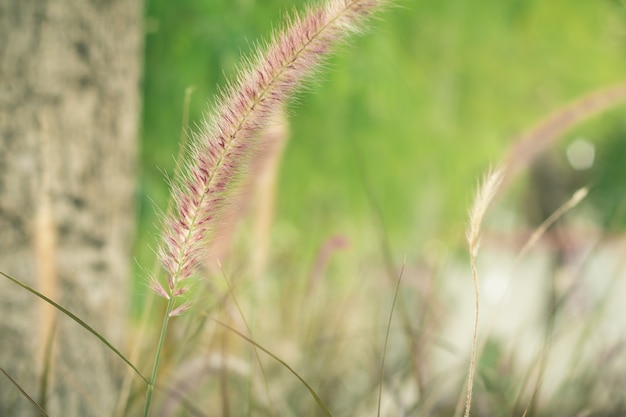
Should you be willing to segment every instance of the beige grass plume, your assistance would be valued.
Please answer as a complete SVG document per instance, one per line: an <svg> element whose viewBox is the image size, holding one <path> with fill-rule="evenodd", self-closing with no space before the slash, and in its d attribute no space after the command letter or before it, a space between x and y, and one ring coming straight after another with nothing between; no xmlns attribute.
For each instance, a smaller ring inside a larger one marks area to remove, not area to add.
<svg viewBox="0 0 626 417"><path fill-rule="evenodd" d="M504 167L499 167L488 173L479 188L472 207L469 214L469 226L466 233L466 238L468 242L470 255L470 261L475 292L475 312L473 334L472 349L467 388L466 407L464 416L469 417L471 405L474 376L476 364L477 336L478 330L479 308L479 292L478 275L476 265L476 259L480 243L480 234L482 222L485 214L491 202L497 194L505 172Z"/></svg>

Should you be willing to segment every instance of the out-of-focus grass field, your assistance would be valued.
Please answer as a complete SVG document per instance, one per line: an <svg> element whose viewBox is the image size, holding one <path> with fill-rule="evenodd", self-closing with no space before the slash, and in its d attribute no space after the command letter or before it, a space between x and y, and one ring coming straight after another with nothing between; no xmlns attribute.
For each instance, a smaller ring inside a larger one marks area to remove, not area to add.
<svg viewBox="0 0 626 417"><path fill-rule="evenodd" d="M357 252L377 247L370 230L378 223L370 199L377 201L395 256L415 256L433 240L458 244L465 226L465 213L478 177L489 165L498 163L511 139L561 105L593 89L622 80L626 71L626 8L618 0L586 1L556 0L551 1L487 0L471 3L465 1L399 0L373 21L367 33L341 48L324 71L289 110L290 139L281 165L273 249L291 248L295 264L308 265L317 247L331 234L346 234ZM242 55L248 56L258 40L266 40L288 10L301 9L305 2L292 0L185 0L177 1L151 0L147 2L145 79L141 167L141 216L137 255L139 264L145 265L153 255L147 244L155 238L154 206L165 208L167 192L163 171L171 174L180 136L185 88L194 86L189 117L193 126L210 107L218 90L234 73ZM599 148L599 155L608 136L623 131L623 114L613 112L571 134L588 136Z"/></svg>
<svg viewBox="0 0 626 417"><path fill-rule="evenodd" d="M331 385L347 365L341 358L354 359L349 340L350 318L368 320L354 310L372 308L375 340L382 341L385 316L393 295L392 285L380 293L368 278L383 275L389 260L397 273L405 256L408 269L420 269L434 256L437 268L442 253L463 251L467 210L479 179L489 166L500 162L515 137L568 102L590 91L626 80L626 3L616 0L477 0L398 0L372 21L368 30L340 48L324 70L289 109L289 138L280 169L266 280L280 288L274 305L257 306L261 324L256 336L276 346L289 343L286 334L304 339L333 332L334 320L346 318L335 333L345 335L347 346L328 361L339 366L334 372L316 371L326 356L307 356L308 376L315 382L334 379L323 387L326 397L340 396ZM235 74L238 63L283 20L285 13L306 3L298 0L148 0L147 5L143 127L140 172L140 216L136 255L137 263L136 308L148 290L144 280L154 260L153 248L158 244L158 219L155 208L166 209L168 192L165 176L172 174L181 134L185 89L195 87L190 104L190 126L198 125L221 87ZM626 222L623 206L626 189L626 125L623 105L571 130L549 151L564 160L565 149L573 139L585 138L595 145L595 163L591 169L576 173L566 165L558 172L578 185L592 185L584 210L597 227L617 232ZM536 228L529 196L533 194L523 179L510 185L497 212L506 227ZM331 237L339 235L346 239L350 247L329 261L325 291L315 293L317 300L305 290L321 246ZM435 312L410 288L403 296L413 315L432 319L435 327L444 314ZM521 380L506 373L507 385L502 390L502 415L516 408L514 392ZM251 252L245 221L235 259L244 265ZM395 367L408 366L401 348L394 349L389 360ZM500 365L497 345L488 345L484 361ZM381 352L371 352L369 375L375 380ZM380 298L374 302L357 294L360 282ZM237 281L238 265L229 265L225 274ZM248 294L261 287L249 282L241 285ZM453 382L463 382L465 365L452 378ZM403 347L401 330L391 335ZM412 323L420 331L427 332L428 324ZM465 286L472 286L468 265ZM437 281L440 271L428 272ZM289 357L289 346L279 352ZM261 333L269 327L278 333ZM427 387L420 395L429 399Z"/></svg>

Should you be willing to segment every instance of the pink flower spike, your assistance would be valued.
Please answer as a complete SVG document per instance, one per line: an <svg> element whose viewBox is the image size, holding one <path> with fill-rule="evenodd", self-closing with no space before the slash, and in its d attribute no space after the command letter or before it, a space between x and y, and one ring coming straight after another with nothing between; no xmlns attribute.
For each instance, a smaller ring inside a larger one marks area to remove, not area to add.
<svg viewBox="0 0 626 417"><path fill-rule="evenodd" d="M358 32L365 20L389 0L327 0L314 7L310 7L301 15L293 16L282 31L275 34L264 51L258 49L250 60L245 61L237 78L224 89L216 103L214 113L206 119L190 146L188 158L183 164L182 174L173 185L173 212L167 215L160 253L161 261L168 275L168 284L171 295L177 291L180 281L190 277L198 269L204 253L210 248L207 244L224 214L240 183L239 179L251 174L251 162L267 144L263 140L262 131L270 125L277 110L282 108L296 95L318 70L335 45L342 43L351 33Z"/></svg>

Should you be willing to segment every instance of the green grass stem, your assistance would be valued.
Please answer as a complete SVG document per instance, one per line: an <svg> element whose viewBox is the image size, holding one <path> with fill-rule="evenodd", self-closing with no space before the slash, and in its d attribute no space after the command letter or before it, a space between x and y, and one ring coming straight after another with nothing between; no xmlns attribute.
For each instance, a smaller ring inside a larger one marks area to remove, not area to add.
<svg viewBox="0 0 626 417"><path fill-rule="evenodd" d="M148 386L146 397L146 401L144 409L144 417L148 417L153 393L158 371L160 356L164 342L167 329L169 323L170 315L174 307L176 297L171 296L169 300L165 312L160 335L153 365L151 377Z"/></svg>
<svg viewBox="0 0 626 417"><path fill-rule="evenodd" d="M314 389L306 381L303 377L299 374L289 365L284 361L270 351L242 333L228 325L214 318L210 318L214 321L229 330L248 342L268 355L278 362L300 380L301 382L307 389L323 412L326 417L332 417L332 415L325 404Z"/></svg>
<svg viewBox="0 0 626 417"><path fill-rule="evenodd" d="M95 336L106 346L135 371L138 376L148 384L150 384L148 380L138 369L135 365L131 362L110 342L106 338L77 316L59 304L55 302L41 293L18 279L11 276L1 271L0 274L14 283L26 290L30 292L51 305L60 311L68 317L77 323L87 331Z"/></svg>
<svg viewBox="0 0 626 417"><path fill-rule="evenodd" d="M5 376L21 393L33 406L38 409L41 415L47 417L48 415L44 409L26 392L16 380L1 367L0 368L0 372L2 372Z"/></svg>
<svg viewBox="0 0 626 417"><path fill-rule="evenodd" d="M382 390L384 378L384 372L386 355L388 342L390 331L393 315L398 297L400 285L404 271L406 263L406 257L405 257L402 268L399 274L395 288L394 296L393 300L386 329L386 331L382 357L380 375L380 380L378 398L378 403L377 416L380 417L381 411Z"/></svg>

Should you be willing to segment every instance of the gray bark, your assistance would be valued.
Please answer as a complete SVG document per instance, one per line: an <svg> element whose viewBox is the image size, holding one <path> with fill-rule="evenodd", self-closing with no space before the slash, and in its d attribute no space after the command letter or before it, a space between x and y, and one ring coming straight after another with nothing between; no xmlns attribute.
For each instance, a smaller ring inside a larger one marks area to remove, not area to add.
<svg viewBox="0 0 626 417"><path fill-rule="evenodd" d="M124 328L135 211L133 203L142 40L141 23L141 0L0 0L0 270L22 280L49 295L119 345ZM53 416L111 416L118 395L119 377L124 365L90 334L19 287L0 276L0 366L8 372L36 399L41 388L45 357L43 347L53 334L50 386L46 395L47 411ZM38 415L33 408L4 376L0 374L0 415Z"/></svg>

